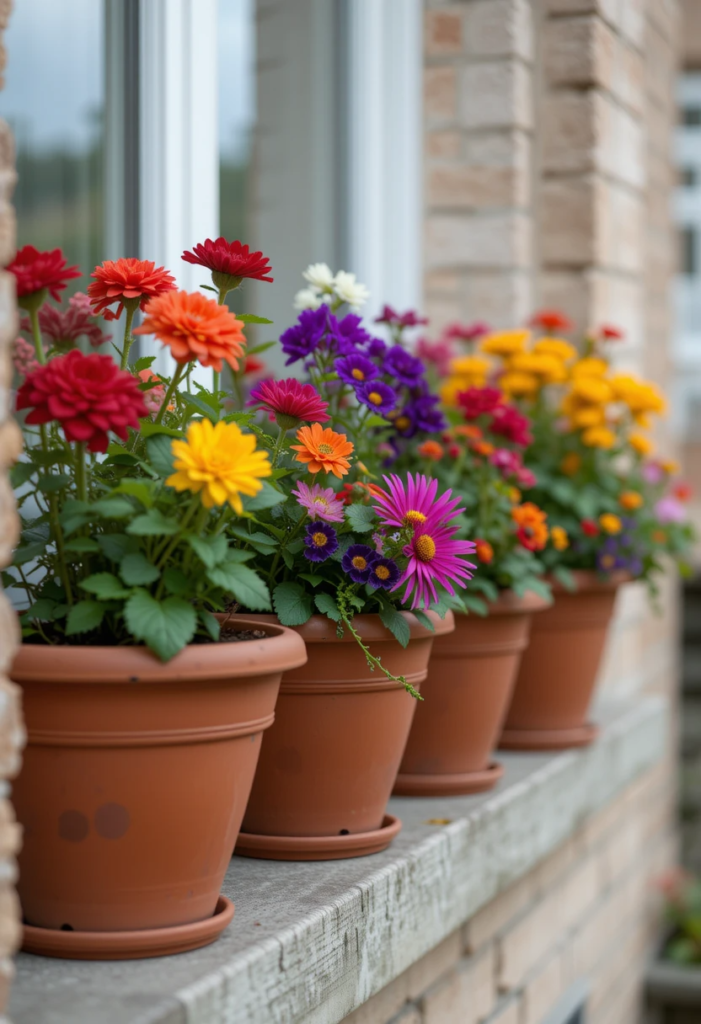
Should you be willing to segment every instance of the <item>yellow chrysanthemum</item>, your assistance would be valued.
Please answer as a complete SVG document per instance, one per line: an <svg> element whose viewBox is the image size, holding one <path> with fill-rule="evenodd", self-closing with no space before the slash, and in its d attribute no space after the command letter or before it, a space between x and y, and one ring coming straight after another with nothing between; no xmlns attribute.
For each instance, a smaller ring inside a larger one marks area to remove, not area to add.
<svg viewBox="0 0 701 1024"><path fill-rule="evenodd" d="M450 366L451 374L460 377L470 378L475 377L485 379L490 369L490 364L488 360L480 356L473 355L456 358L452 360Z"/></svg>
<svg viewBox="0 0 701 1024"><path fill-rule="evenodd" d="M602 379L593 377L579 377L572 382L571 393L575 398L586 403L595 404L605 404L611 401L613 397L612 391L608 384Z"/></svg>
<svg viewBox="0 0 701 1024"><path fill-rule="evenodd" d="M553 545L559 552L567 549L569 545L569 539L566 531L563 527L555 525L551 528L550 535Z"/></svg>
<svg viewBox="0 0 701 1024"><path fill-rule="evenodd" d="M568 379L564 363L553 355L545 353L536 353L535 351L516 355L508 363L508 372L532 373L541 378L543 383L558 383Z"/></svg>
<svg viewBox="0 0 701 1024"><path fill-rule="evenodd" d="M588 357L580 360L571 367L571 374L573 378L586 377L603 377L606 373L608 369L608 365L606 361L602 359L594 357Z"/></svg>
<svg viewBox="0 0 701 1024"><path fill-rule="evenodd" d="M485 337L480 344L480 350L488 354L503 357L509 357L525 351L527 343L531 335L530 330L516 330L497 333Z"/></svg>
<svg viewBox="0 0 701 1024"><path fill-rule="evenodd" d="M632 413L649 413L662 414L666 408L666 403L662 394L653 384L639 380L631 375L617 374L611 378L610 385L616 398L626 404Z"/></svg>
<svg viewBox="0 0 701 1024"><path fill-rule="evenodd" d="M504 392L509 395L530 395L539 390L539 381L537 377L531 374L520 372L507 372L500 377L499 384Z"/></svg>
<svg viewBox="0 0 701 1024"><path fill-rule="evenodd" d="M262 478L270 476L272 471L267 453L256 450L256 439L254 435L244 434L236 423L219 422L215 425L206 419L192 423L187 429L187 441L173 440L172 445L175 471L165 482L179 491L187 490L200 494L203 505L208 508L229 503L239 515L243 510L241 495L254 496L262 489Z"/></svg>
<svg viewBox="0 0 701 1024"><path fill-rule="evenodd" d="M633 431L628 438L628 442L630 445L638 454L645 455L649 454L653 449L653 443L649 438L642 434Z"/></svg>
<svg viewBox="0 0 701 1024"><path fill-rule="evenodd" d="M590 406L580 407L580 408L572 414L571 419L572 425L579 429L584 429L592 427L596 427L604 425L606 421L605 412L600 406Z"/></svg>
<svg viewBox="0 0 701 1024"><path fill-rule="evenodd" d="M603 531L608 534L612 535L620 533L622 528L622 523L620 518L614 514L610 513L605 513L599 516L599 523Z"/></svg>
<svg viewBox="0 0 701 1024"><path fill-rule="evenodd" d="M577 355L577 351L575 347L563 339L552 337L543 337L535 343L532 351L537 354L541 354L550 355L565 362L573 358Z"/></svg>
<svg viewBox="0 0 701 1024"><path fill-rule="evenodd" d="M607 427L602 426L592 427L584 431L582 435L582 441L586 446L605 449L609 449L614 446L616 439L614 432Z"/></svg>
<svg viewBox="0 0 701 1024"><path fill-rule="evenodd" d="M624 510L631 511L640 508L642 505L644 500L641 494L635 491L625 491L620 494L619 499L619 503Z"/></svg>
<svg viewBox="0 0 701 1024"><path fill-rule="evenodd" d="M576 452L570 452L565 455L560 464L560 469L566 476L574 476L580 469L582 460L580 455Z"/></svg>

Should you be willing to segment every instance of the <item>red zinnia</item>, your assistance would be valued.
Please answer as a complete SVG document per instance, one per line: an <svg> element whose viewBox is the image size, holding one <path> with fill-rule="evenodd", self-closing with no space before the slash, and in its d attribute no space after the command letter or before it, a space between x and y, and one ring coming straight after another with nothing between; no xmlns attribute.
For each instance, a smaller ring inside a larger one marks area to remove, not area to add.
<svg viewBox="0 0 701 1024"><path fill-rule="evenodd" d="M600 334L603 339L612 340L620 340L625 337L625 333L623 330L612 325L602 325L600 329Z"/></svg>
<svg viewBox="0 0 701 1024"><path fill-rule="evenodd" d="M587 536L594 537L599 535L599 526L593 519L585 519L581 521L581 526L583 533Z"/></svg>
<svg viewBox="0 0 701 1024"><path fill-rule="evenodd" d="M128 435L127 427L139 428L139 417L147 415L148 411L136 379L129 372L120 370L110 356L95 354L86 356L76 349L63 356L56 357L30 374L19 389L17 395L17 410L32 409L25 419L28 424L44 424L54 420L60 423L68 441L87 442L88 451L105 452L108 446L108 431L112 431L125 441Z"/></svg>
<svg viewBox="0 0 701 1024"><path fill-rule="evenodd" d="M499 406L502 400L502 394L499 389L487 387L480 388L472 387L458 393L457 400L466 420L472 420L484 415L491 413Z"/></svg>
<svg viewBox="0 0 701 1024"><path fill-rule="evenodd" d="M120 317L125 304L136 300L143 311L148 300L174 289L176 285L173 276L163 267L156 267L154 262L132 258L122 258L116 261L106 261L96 268L91 276L96 280L88 286L88 293L96 315L104 312L105 319L112 320ZM118 303L116 311L107 308Z"/></svg>
<svg viewBox="0 0 701 1024"><path fill-rule="evenodd" d="M539 311L534 314L529 322L531 326L541 328L553 332L557 331L566 332L573 330L573 324L567 316L559 311L554 309L545 309Z"/></svg>
<svg viewBox="0 0 701 1024"><path fill-rule="evenodd" d="M529 418L523 414L513 406L506 404L501 404L493 410L492 415L491 432L505 438L520 447L528 447L533 441L533 437L530 431L531 424Z"/></svg>
<svg viewBox="0 0 701 1024"><path fill-rule="evenodd" d="M273 283L273 277L267 276L273 268L261 251L250 253L248 245L244 245L239 241L227 242L225 238L219 237L214 241L210 239L193 247L192 251L183 252L182 259L191 264L200 265L210 270L215 284L220 289L232 290L237 287L245 277Z"/></svg>
<svg viewBox="0 0 701 1024"><path fill-rule="evenodd" d="M53 300L60 301L60 291L64 289L67 281L81 276L78 266L67 267L65 256L60 248L41 252L31 245L26 245L16 253L13 261L5 268L15 276L18 300L47 288Z"/></svg>
<svg viewBox="0 0 701 1024"><path fill-rule="evenodd" d="M303 384L296 379L291 378L282 381L264 380L252 390L247 405L254 405L269 412L271 419L275 419L283 430L291 429L303 421L322 423L331 419L327 413L328 403L322 400L311 384Z"/></svg>

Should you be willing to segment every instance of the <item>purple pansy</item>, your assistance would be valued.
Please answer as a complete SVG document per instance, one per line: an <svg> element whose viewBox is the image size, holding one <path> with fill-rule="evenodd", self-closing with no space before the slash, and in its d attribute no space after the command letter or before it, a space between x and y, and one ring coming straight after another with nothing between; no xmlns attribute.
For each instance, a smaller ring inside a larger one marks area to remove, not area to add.
<svg viewBox="0 0 701 1024"><path fill-rule="evenodd" d="M334 365L339 377L344 381L355 386L360 386L366 382L373 380L379 376L379 370L371 360L361 353L354 353L343 357L336 360Z"/></svg>
<svg viewBox="0 0 701 1024"><path fill-rule="evenodd" d="M283 332L280 338L281 347L287 356L286 366L308 356L316 350L328 331L334 331L337 325L336 319L323 304L318 310L305 310L299 315L297 323Z"/></svg>
<svg viewBox="0 0 701 1024"><path fill-rule="evenodd" d="M416 385L423 377L425 373L425 367L422 361L407 351L400 344L391 347L385 356L383 368L384 372L391 374L401 383L410 387Z"/></svg>
<svg viewBox="0 0 701 1024"><path fill-rule="evenodd" d="M380 415L386 416L395 409L397 402L397 395L393 388L379 380L372 380L356 388L356 395L359 401Z"/></svg>
<svg viewBox="0 0 701 1024"><path fill-rule="evenodd" d="M376 552L369 546L362 544L354 544L349 547L343 557L341 563L343 571L347 573L354 582L359 583L366 583L370 574L372 562L376 556Z"/></svg>
<svg viewBox="0 0 701 1024"><path fill-rule="evenodd" d="M419 431L434 433L445 430L447 425L443 415L437 406L440 400L438 396L426 394L407 404L393 421L397 431L402 437L411 438Z"/></svg>
<svg viewBox="0 0 701 1024"><path fill-rule="evenodd" d="M368 585L374 589L378 589L391 590L399 581L401 573L398 565L393 560L383 556L376 555L373 559L367 581Z"/></svg>
<svg viewBox="0 0 701 1024"><path fill-rule="evenodd" d="M304 538L304 554L307 559L314 562L323 562L338 549L339 544L336 532L330 525L321 521L314 521L307 525Z"/></svg>

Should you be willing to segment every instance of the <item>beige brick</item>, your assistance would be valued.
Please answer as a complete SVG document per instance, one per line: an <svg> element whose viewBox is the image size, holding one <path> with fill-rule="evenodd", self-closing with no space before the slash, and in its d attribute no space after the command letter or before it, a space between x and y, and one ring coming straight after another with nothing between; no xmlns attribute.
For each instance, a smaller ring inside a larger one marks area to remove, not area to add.
<svg viewBox="0 0 701 1024"><path fill-rule="evenodd" d="M531 231L530 219L517 213L506 212L485 215L431 213L427 219L426 232L426 265L431 268L452 267L526 267L530 261Z"/></svg>
<svg viewBox="0 0 701 1024"><path fill-rule="evenodd" d="M566 985L564 953L560 951L553 957L527 981L523 992L520 1024L541 1024L547 1013L553 1008L565 989Z"/></svg>
<svg viewBox="0 0 701 1024"><path fill-rule="evenodd" d="M471 129L496 127L501 128L509 127L530 128L533 122L531 73L520 61L507 61L478 63L464 67L461 71L460 84L460 118L463 125Z"/></svg>
<svg viewBox="0 0 701 1024"><path fill-rule="evenodd" d="M15 498L8 477L3 475L0 479L0 565L6 565L10 562L13 550L19 538L19 523L17 519Z"/></svg>
<svg viewBox="0 0 701 1024"><path fill-rule="evenodd" d="M459 132L447 130L449 131L435 131L426 134L426 155L429 160L455 160L460 156L462 139Z"/></svg>
<svg viewBox="0 0 701 1024"><path fill-rule="evenodd" d="M614 58L616 47L616 38L610 27L597 16L584 16L572 18L551 20L545 24L543 43L544 63L547 80L554 85L595 86L610 89L614 72Z"/></svg>
<svg viewBox="0 0 701 1024"><path fill-rule="evenodd" d="M462 166L433 168L428 175L428 200L433 208L480 209L515 205L518 186L518 174L514 168L503 168Z"/></svg>
<svg viewBox="0 0 701 1024"><path fill-rule="evenodd" d="M408 971L408 995L411 1000L415 999L455 966L461 958L463 947L461 931L458 929L432 950L413 965Z"/></svg>
<svg viewBox="0 0 701 1024"><path fill-rule="evenodd" d="M578 864L576 868L570 873L559 888L559 922L561 930L567 932L590 911L597 901L603 888L601 865L598 857L591 857Z"/></svg>
<svg viewBox="0 0 701 1024"><path fill-rule="evenodd" d="M642 54L619 38L614 37L614 45L615 49L611 79L611 90L614 97L636 114L640 115L644 107L645 84L645 62Z"/></svg>
<svg viewBox="0 0 701 1024"><path fill-rule="evenodd" d="M399 1012L408 1000L408 973L405 972L349 1015L343 1019L343 1024L383 1024Z"/></svg>
<svg viewBox="0 0 701 1024"><path fill-rule="evenodd" d="M467 51L477 57L518 56L527 61L533 58L533 37L531 8L527 0L474 0L465 7L465 38Z"/></svg>
<svg viewBox="0 0 701 1024"><path fill-rule="evenodd" d="M556 892L538 903L525 913L522 918L498 939L499 957L498 988L504 992L509 991L521 985L532 970L558 942L557 925L560 911Z"/></svg>
<svg viewBox="0 0 701 1024"><path fill-rule="evenodd" d="M485 951L465 961L447 977L429 990L424 996L421 1003L425 1024L476 1024L484 1019L492 1008L495 1000L495 968L493 947L488 947Z"/></svg>
<svg viewBox="0 0 701 1024"><path fill-rule="evenodd" d="M617 25L620 18L620 6L626 0L547 0L547 10L554 14L572 14L595 13L605 18L613 25Z"/></svg>
<svg viewBox="0 0 701 1024"><path fill-rule="evenodd" d="M456 70L452 67L430 67L425 70L424 79L424 90L425 112L429 122L452 120L457 116L457 83Z"/></svg>
<svg viewBox="0 0 701 1024"><path fill-rule="evenodd" d="M542 158L544 171L554 173L582 172L597 169L597 149L603 116L602 99L597 93L564 91L545 96L542 105Z"/></svg>
<svg viewBox="0 0 701 1024"><path fill-rule="evenodd" d="M645 12L649 0L623 0L620 5L620 18L619 25L623 36L640 49L643 45L645 32ZM663 3L667 0L654 0L655 3Z"/></svg>
<svg viewBox="0 0 701 1024"><path fill-rule="evenodd" d="M544 180L541 186L540 199L541 255L544 266L560 265L584 267L602 260L601 220L604 214L604 183L596 175Z"/></svg>
<svg viewBox="0 0 701 1024"><path fill-rule="evenodd" d="M484 320L494 328L506 328L522 321L533 311L534 304L532 290L532 279L528 272L486 272L476 268L467 274L463 287L461 314L465 320Z"/></svg>
<svg viewBox="0 0 701 1024"><path fill-rule="evenodd" d="M25 736L21 712L21 689L9 680L0 677L0 778L6 779L16 775L20 764L20 753L25 741Z"/></svg>
<svg viewBox="0 0 701 1024"><path fill-rule="evenodd" d="M425 40L426 52L431 56L460 53L462 46L462 23L463 17L461 8L453 8L449 10L440 10L425 12Z"/></svg>

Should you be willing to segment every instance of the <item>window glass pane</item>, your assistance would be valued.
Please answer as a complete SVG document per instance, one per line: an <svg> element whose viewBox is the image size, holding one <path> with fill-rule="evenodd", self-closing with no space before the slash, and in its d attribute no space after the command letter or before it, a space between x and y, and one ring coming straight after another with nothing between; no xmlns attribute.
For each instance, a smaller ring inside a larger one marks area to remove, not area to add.
<svg viewBox="0 0 701 1024"><path fill-rule="evenodd" d="M694 227L687 226L682 228L681 233L682 251L681 258L682 268L682 273L688 276L694 276L697 272L697 233Z"/></svg>
<svg viewBox="0 0 701 1024"><path fill-rule="evenodd" d="M255 37L254 0L220 0L218 33L219 63L220 207L220 223L222 234L229 240L247 240L249 227L247 216L251 143L255 114Z"/></svg>
<svg viewBox="0 0 701 1024"><path fill-rule="evenodd" d="M683 167L680 175L682 187L692 188L698 184L698 170L694 167Z"/></svg>
<svg viewBox="0 0 701 1024"><path fill-rule="evenodd" d="M0 97L0 109L12 128L16 142L18 181L14 197L18 221L18 247L30 243L41 249L64 248L69 264L77 263L87 275L103 257L103 173L104 55L103 4L97 0L70 0L69 4L48 0L23 0L14 4L4 42L9 56L6 71L6 86ZM85 278L70 282L66 294L87 286Z"/></svg>
<svg viewBox="0 0 701 1024"><path fill-rule="evenodd" d="M692 105L694 106L689 106L683 107L681 112L682 118L682 123L686 126L692 126L696 127L701 126L701 106Z"/></svg>

